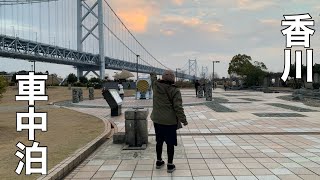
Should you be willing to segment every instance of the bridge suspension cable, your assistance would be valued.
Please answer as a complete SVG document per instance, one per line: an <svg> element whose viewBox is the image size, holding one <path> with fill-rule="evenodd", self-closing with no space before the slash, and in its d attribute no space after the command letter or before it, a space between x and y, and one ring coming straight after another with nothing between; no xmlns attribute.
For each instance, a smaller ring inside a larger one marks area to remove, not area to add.
<svg viewBox="0 0 320 180"><path fill-rule="evenodd" d="M161 62L154 57L144 46L140 43L132 33L123 22L117 14L106 0L103 1L107 4L107 5L111 11L119 21L125 29L129 34L138 44L145 52L146 53L150 56L151 56L151 58L157 62L163 67L167 69L170 69ZM145 62L147 61L145 59L144 61L142 57L146 55L140 55L140 59ZM138 53L136 50L135 54L137 55ZM109 27L108 29L110 30ZM148 64L150 65L149 62Z"/></svg>

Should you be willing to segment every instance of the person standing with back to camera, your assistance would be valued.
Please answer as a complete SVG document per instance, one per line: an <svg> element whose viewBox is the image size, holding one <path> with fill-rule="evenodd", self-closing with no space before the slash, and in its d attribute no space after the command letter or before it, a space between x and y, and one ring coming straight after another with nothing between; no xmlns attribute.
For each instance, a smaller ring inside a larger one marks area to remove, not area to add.
<svg viewBox="0 0 320 180"><path fill-rule="evenodd" d="M118 88L119 94L122 100L124 99L124 92L123 88L124 88L121 81L120 81L118 85Z"/></svg>
<svg viewBox="0 0 320 180"><path fill-rule="evenodd" d="M177 146L177 129L181 127L181 122L185 127L188 123L184 111L182 104L182 98L180 90L174 85L175 79L174 72L170 70L166 70L162 76L162 80L157 80L157 74L151 73L152 86L153 92L153 109L151 114L151 118L154 123L154 125L156 136L156 152L157 156L156 167L158 169L162 168L166 164L162 159L162 155L163 143L166 142L167 146L167 153L168 157L167 172L172 173L176 169L173 163L174 151L174 146Z"/></svg>

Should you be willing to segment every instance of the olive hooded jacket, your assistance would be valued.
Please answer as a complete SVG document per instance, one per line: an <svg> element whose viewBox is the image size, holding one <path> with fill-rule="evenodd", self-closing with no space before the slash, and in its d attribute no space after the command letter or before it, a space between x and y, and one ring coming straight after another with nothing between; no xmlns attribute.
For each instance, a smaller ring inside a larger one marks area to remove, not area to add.
<svg viewBox="0 0 320 180"><path fill-rule="evenodd" d="M186 118L182 104L182 99L180 90L175 86L167 83L163 81L158 81L157 78L156 74L151 73L151 76L153 93L153 109L151 115L151 117L152 121L158 124L167 125L173 125L177 124L177 120L183 123L187 122Z"/></svg>

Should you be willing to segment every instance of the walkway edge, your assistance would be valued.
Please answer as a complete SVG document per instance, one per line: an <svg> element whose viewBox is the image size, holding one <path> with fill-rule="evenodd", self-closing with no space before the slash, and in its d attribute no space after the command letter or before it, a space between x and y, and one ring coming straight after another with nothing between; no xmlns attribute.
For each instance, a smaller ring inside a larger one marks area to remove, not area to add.
<svg viewBox="0 0 320 180"><path fill-rule="evenodd" d="M84 147L80 148L72 154L72 155L65 159L47 172L49 174L40 176L37 180L53 180L62 179L66 176L75 168L80 164L87 158L101 145L113 136L114 131L113 127L115 127L115 126L112 122L101 119L104 122L105 126L105 131L99 136L84 146Z"/></svg>

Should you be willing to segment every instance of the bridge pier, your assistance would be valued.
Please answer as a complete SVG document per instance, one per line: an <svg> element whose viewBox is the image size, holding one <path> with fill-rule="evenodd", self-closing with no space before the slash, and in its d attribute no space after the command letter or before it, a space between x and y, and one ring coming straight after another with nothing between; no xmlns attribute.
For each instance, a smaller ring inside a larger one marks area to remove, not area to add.
<svg viewBox="0 0 320 180"><path fill-rule="evenodd" d="M83 69L79 67L77 67L77 77L79 82L80 77L84 76L83 75Z"/></svg>

